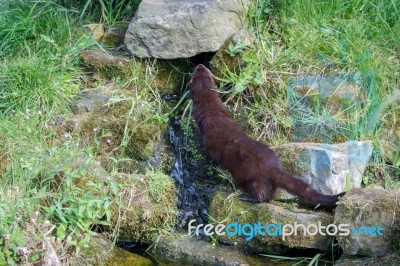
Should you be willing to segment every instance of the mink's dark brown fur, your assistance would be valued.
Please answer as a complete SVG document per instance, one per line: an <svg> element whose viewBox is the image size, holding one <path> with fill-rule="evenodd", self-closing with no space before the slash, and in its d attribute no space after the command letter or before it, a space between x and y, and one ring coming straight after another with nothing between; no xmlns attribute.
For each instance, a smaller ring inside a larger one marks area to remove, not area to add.
<svg viewBox="0 0 400 266"><path fill-rule="evenodd" d="M326 195L322 194L303 181L284 172L278 158L273 151L263 144L248 137L235 122L221 100L215 86L212 74L206 67L200 64L196 68L189 83L190 91L193 104L193 111L196 123L197 123L202 137L205 150L208 155L221 166L231 173L235 181L235 185L241 188L251 196L251 200L255 202L266 202L270 200L278 187L285 189L290 193L297 196L300 202L310 205L333 206L344 193L336 195Z"/></svg>

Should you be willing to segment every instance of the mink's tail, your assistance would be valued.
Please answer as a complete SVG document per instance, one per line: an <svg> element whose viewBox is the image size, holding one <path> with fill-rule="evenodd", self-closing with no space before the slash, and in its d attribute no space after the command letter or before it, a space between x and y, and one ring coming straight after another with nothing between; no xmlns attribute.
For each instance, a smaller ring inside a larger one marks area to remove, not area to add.
<svg viewBox="0 0 400 266"><path fill-rule="evenodd" d="M299 201L307 205L318 206L316 205L325 206L334 206L340 197L344 196L345 192L335 195L325 195L319 192L303 181L282 171L281 169L274 169L271 174L274 178L274 181L277 187L280 187L286 190L290 193L298 197Z"/></svg>

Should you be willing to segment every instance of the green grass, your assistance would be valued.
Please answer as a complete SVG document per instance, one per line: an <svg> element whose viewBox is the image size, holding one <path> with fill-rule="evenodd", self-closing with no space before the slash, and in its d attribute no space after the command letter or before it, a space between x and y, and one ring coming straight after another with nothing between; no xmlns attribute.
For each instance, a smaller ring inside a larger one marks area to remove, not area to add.
<svg viewBox="0 0 400 266"><path fill-rule="evenodd" d="M323 108L306 113L296 119L315 128L322 126L337 132L345 132L346 139L373 140L379 158L375 170L384 166L388 151L381 147L382 124L392 131L398 123L399 106L393 103L385 104L393 95L397 95L399 70L400 66L398 50L400 39L400 2L391 0L371 1L363 0L341 1L284 1L261 0L253 1L248 18L250 27L256 38L255 44L244 52L244 60L247 64L238 75L227 69L222 74L222 83L220 88L230 88L226 102L235 108L237 102L244 103L247 119L247 131L270 145L286 143L291 134L293 121L292 112L294 107L289 104L287 89L288 83L291 79L305 76L339 74L353 74L353 80L365 90L366 98L361 102L350 109L338 111L350 119L347 124L339 123L340 115L332 115ZM385 184L392 183L387 180L394 180L392 172L384 170L380 175ZM398 167L400 160L391 162ZM234 47L230 47L227 52L231 52ZM255 52L257 60L253 60ZM234 82L234 86L226 85Z"/></svg>
<svg viewBox="0 0 400 266"><path fill-rule="evenodd" d="M44 241L46 232L57 237L48 241L58 254L71 254L86 246L90 238L93 226L106 223L109 219L111 197L104 196L103 182L96 184L89 180L84 181L91 169L89 161L83 162L78 170L65 164L65 159L83 156L92 160L91 147L81 148L79 139L72 139L61 144L54 144L57 135L51 125L59 115L69 115L69 104L82 87L81 78L82 74L79 65L79 52L97 44L84 30L82 25L91 22L98 14L87 17L82 9L77 9L63 1L44 0L40 1L27 1L17 0L4 3L9 6L0 11L0 70L0 131L11 163L6 173L1 177L0 198L0 235L10 237L6 244L1 240L0 265L28 264L17 252L17 247L23 247L30 251L29 262L39 261L44 252L34 246ZM64 173L61 179L48 171L56 165L61 166L57 174ZM110 10L107 16L122 17ZM128 11L120 8L118 12L128 15ZM91 7L96 8L97 4L93 3ZM85 182L84 188L79 182ZM110 178L109 187L113 186Z"/></svg>
<svg viewBox="0 0 400 266"><path fill-rule="evenodd" d="M97 155L95 144L82 147L80 138L73 138L61 144L54 144L56 133L49 124L61 115L70 115L69 103L85 86L79 64L79 52L100 45L84 32L83 25L90 23L104 23L109 27L127 23L139 0L113 1L17 0L6 2L9 6L0 11L0 141L4 140L11 162L10 169L1 177L0 196L0 235L10 235L10 241L6 254L0 253L0 264L22 263L15 249L23 246L33 249L28 240L42 241L44 236L39 231L50 231L52 224L57 228L51 234L59 237L60 243L53 242L58 252L76 250L86 245L93 225L102 223L107 215L111 197L98 198L103 188L91 183L91 190L83 191L76 180L83 178L90 167L89 162L76 171L68 167L60 170L65 174L58 184L49 181L57 177L45 171L46 165L62 165L63 159L84 154L89 161ZM399 106L393 103L393 96L398 97L399 82L400 2L395 0L305 1L254 0L248 16L249 28L257 38L254 45L244 43L228 46L229 54L245 53L244 60L247 64L237 74L227 69L222 73L220 87L228 104L238 119L243 115L243 125L252 136L271 145L286 143L291 136L292 117L287 90L288 81L295 77L344 73L353 73L367 93L366 101L351 110L350 121L346 126L338 122L342 113L332 117L327 109L311 110L298 119L306 124L323 126L337 132L346 132L346 139L372 140L376 149L367 174L364 178L364 184L380 183L388 187L399 187L400 150L389 166L386 147L380 138L383 126L393 130L399 123ZM130 78L114 80L118 88L111 101L115 103L129 102L131 108L125 120L143 123L164 123L169 115L174 115L179 107L170 112L165 110L158 91L152 88L154 61L147 61L144 69L133 69ZM124 132L120 157L130 139L128 122L122 126ZM157 194L161 188L154 177L150 193ZM38 224L37 230L30 230L32 218ZM190 114L190 106L183 103L186 115ZM186 116L186 127L190 127L191 118ZM129 98L120 92L130 90ZM82 210L81 205L93 207ZM117 162L125 158L111 158ZM111 179L109 186L115 186ZM5 248L2 241L0 249Z"/></svg>

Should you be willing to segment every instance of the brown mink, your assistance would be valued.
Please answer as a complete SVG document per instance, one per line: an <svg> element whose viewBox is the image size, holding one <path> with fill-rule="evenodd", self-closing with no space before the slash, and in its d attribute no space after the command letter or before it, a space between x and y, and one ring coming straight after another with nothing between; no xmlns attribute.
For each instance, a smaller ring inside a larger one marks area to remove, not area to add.
<svg viewBox="0 0 400 266"><path fill-rule="evenodd" d="M195 120L198 125L203 141L203 145L207 154L221 166L231 173L235 181L235 185L241 188L252 197L249 201L258 202L266 202L270 200L278 187L285 189L290 193L297 196L300 202L309 205L333 206L344 193L336 195L324 195L314 189L309 185L301 180L283 171L278 158L273 151L263 144L248 137L235 122L221 100L215 86L212 74L205 66L200 64L196 68L189 83L190 92L193 103L193 111Z"/></svg>

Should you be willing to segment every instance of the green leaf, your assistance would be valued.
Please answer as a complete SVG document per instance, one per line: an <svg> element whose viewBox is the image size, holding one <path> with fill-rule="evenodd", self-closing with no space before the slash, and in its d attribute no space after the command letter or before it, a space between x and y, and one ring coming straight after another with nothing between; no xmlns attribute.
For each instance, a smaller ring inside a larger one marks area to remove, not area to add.
<svg viewBox="0 0 400 266"><path fill-rule="evenodd" d="M64 224L60 224L57 228L56 234L58 239L62 240L65 239L66 235L66 226L65 228Z"/></svg>

